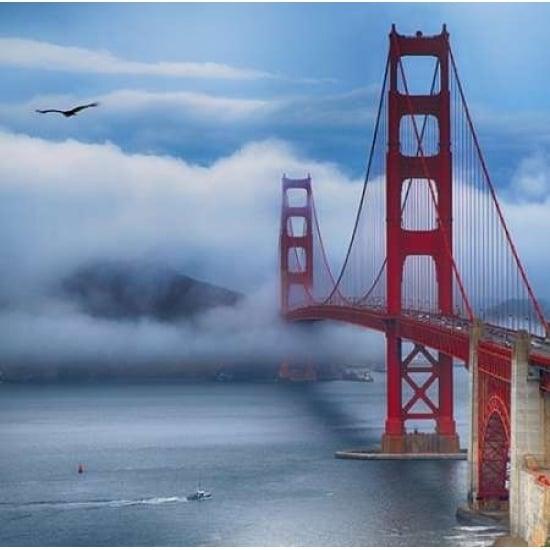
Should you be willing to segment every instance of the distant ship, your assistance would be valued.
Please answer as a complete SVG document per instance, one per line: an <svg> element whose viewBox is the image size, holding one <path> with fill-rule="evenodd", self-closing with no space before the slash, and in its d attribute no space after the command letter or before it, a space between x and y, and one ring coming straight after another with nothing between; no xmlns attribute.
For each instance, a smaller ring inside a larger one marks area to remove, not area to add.
<svg viewBox="0 0 550 550"><path fill-rule="evenodd" d="M192 501L196 501L207 500L211 498L212 498L212 494L209 492L201 489L197 489L195 492L187 496L187 500Z"/></svg>
<svg viewBox="0 0 550 550"><path fill-rule="evenodd" d="M371 373L367 370L356 367L351 366L347 366L341 369L341 377L343 380L347 380L363 382L373 382L374 379Z"/></svg>
<svg viewBox="0 0 550 550"><path fill-rule="evenodd" d="M356 372L355 374L356 378L354 378L358 381L367 382L371 382L375 381L371 373L367 371L362 371L364 372Z"/></svg>

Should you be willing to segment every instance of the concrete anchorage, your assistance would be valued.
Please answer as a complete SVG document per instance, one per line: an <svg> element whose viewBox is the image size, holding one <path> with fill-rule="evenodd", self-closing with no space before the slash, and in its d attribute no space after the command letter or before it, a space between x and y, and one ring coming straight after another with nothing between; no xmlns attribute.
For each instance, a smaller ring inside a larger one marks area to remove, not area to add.
<svg viewBox="0 0 550 550"><path fill-rule="evenodd" d="M544 546L550 542L550 395L540 391L538 371L529 366L530 337L526 331L520 331L513 348L511 371L510 408L510 450L509 497L509 529L511 535L523 540L530 546ZM476 321L471 330L469 361L470 425L470 436L468 454L468 512L464 509L459 509L459 515L465 517L472 512L491 517L491 513L479 509L478 495L479 485L479 428L478 424L479 382L478 344L483 335L483 324Z"/></svg>
<svg viewBox="0 0 550 550"><path fill-rule="evenodd" d="M538 371L529 366L529 352L530 342L529 335L524 331L520 331L514 346L512 362L511 407L510 481L510 534L523 538L530 546L542 546L548 544L550 537L550 395L540 392Z"/></svg>

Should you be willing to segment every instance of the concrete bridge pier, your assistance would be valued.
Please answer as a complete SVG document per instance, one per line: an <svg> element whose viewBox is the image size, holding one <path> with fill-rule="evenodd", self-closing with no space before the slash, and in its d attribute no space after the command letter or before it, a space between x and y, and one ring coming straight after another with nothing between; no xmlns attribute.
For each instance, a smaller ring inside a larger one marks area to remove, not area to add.
<svg viewBox="0 0 550 550"><path fill-rule="evenodd" d="M531 546L544 546L550 539L550 395L540 391L540 383L538 370L530 367L528 362L530 343L529 335L524 331L519 332L513 351L511 379L511 405L510 482L509 486L510 496L510 534L521 537Z"/></svg>

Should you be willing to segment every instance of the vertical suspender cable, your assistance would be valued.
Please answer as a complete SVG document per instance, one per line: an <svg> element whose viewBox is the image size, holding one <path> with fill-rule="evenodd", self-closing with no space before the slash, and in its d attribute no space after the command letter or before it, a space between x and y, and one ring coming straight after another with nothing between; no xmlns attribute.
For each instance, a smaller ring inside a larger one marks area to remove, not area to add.
<svg viewBox="0 0 550 550"><path fill-rule="evenodd" d="M535 297L512 239L507 226L486 166L472 121L461 83L458 74L452 50L449 48L451 64L455 74L458 87L468 124L474 144L481 166L482 171L489 188L490 194L497 211L498 217L503 228L514 259L519 270L521 278L527 290L528 295L534 308L539 321L545 330L547 327L546 320L539 304Z"/></svg>

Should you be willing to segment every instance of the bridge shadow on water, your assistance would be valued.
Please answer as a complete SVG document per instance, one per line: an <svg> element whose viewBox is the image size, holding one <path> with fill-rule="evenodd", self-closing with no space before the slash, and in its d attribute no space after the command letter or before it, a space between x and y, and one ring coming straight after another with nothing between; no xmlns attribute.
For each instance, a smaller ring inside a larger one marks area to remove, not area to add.
<svg viewBox="0 0 550 550"><path fill-rule="evenodd" d="M456 508L467 500L467 462L457 460L343 460L335 458L336 467L346 471L351 470L358 486L363 487L365 492L373 491L373 480L376 479L375 486L383 492L369 497L374 502L377 498L390 499L392 509L388 511L389 516L397 521L400 513L407 514L408 499L403 500L403 494L417 501L419 507L428 510L438 510L449 523L454 525ZM332 452L349 449L379 450L384 427L385 411L385 376L379 374L372 383L362 383L342 381L290 384L284 389L303 405L304 412L324 433L330 443L334 445ZM462 447L466 442L466 436L461 434Z"/></svg>
<svg viewBox="0 0 550 550"><path fill-rule="evenodd" d="M334 439L336 444L346 446L358 446L375 448L379 443L379 434L383 426L385 407L385 396L377 392L370 392L362 391L367 384L337 381L323 382L292 384L287 385L287 391L295 395L307 409L306 414L311 415L316 423L326 431Z"/></svg>

